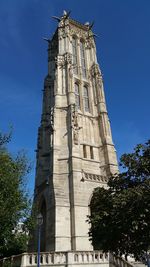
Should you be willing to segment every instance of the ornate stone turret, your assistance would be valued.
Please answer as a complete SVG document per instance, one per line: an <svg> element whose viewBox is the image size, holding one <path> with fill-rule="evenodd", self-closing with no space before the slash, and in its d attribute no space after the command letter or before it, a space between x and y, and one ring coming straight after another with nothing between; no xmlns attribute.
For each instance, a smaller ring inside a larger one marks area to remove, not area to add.
<svg viewBox="0 0 150 267"><path fill-rule="evenodd" d="M52 39L48 41L48 74L44 81L43 100L43 107L41 120L41 124L39 128L37 150L37 159L34 202L37 203L39 210L43 215L44 219L42 229L41 251L50 251L91 250L92 248L88 235L88 224L86 221L89 214L89 205L94 188L101 186L106 187L110 174L118 171L115 148L112 141L110 125L107 112L104 94L102 75L97 62L95 42L91 27L88 23L84 25L70 18L66 12L61 18L56 18L59 22L58 27Z"/></svg>

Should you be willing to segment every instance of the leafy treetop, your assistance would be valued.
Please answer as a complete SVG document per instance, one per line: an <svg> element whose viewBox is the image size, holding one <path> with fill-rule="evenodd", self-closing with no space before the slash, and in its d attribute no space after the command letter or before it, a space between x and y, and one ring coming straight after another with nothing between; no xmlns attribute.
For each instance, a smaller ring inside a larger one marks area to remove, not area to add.
<svg viewBox="0 0 150 267"><path fill-rule="evenodd" d="M140 259L148 251L150 242L150 140L144 144L140 144L135 147L133 153L126 154L122 155L120 163L124 172L113 175L109 180L108 185L108 189L100 188L96 188L90 205L91 209L91 215L89 219L91 226L89 234L93 244L96 249L102 249L105 251L110 251L120 256L121 254L127 255L132 254L136 259Z"/></svg>

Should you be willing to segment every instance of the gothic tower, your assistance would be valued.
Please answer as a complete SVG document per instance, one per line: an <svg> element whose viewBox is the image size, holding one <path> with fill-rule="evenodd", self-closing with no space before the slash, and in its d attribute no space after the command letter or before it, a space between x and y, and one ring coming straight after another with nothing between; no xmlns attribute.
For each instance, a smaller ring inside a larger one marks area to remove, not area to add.
<svg viewBox="0 0 150 267"><path fill-rule="evenodd" d="M89 23L82 24L70 18L65 11L63 15L59 20L57 29L51 40L48 40L48 74L45 79L44 83L43 98L43 104L41 122L38 133L37 156L37 160L35 186L35 195L34 200L43 216L41 251L52 251L91 250L92 248L88 235L88 223L86 222L89 212L89 205L94 188L101 186L106 187L108 179L111 173L115 173L118 169L117 165L116 154L112 140L111 131L106 106L104 92L102 75L97 61L94 37Z"/></svg>

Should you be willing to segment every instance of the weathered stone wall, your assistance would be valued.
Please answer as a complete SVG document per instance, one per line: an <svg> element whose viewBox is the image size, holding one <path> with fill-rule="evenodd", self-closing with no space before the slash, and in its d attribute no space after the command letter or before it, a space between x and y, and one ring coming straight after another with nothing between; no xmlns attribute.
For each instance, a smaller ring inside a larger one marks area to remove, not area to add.
<svg viewBox="0 0 150 267"><path fill-rule="evenodd" d="M118 171L117 165L116 154L112 140L110 126L105 101L102 76L97 62L95 42L91 31L88 27L70 19L63 19L63 16L55 34L49 43L48 56L48 74L44 82L43 105L41 123L39 130L37 152L37 162L35 188L35 196L34 200L37 204L40 210L44 200L46 204L46 215L45 222L46 232L45 251L91 250L92 248L88 235L88 229L87 216L90 212L89 207L94 188L101 186L106 187L110 173ZM73 41L74 37L76 40L76 65L74 62ZM78 84L78 97L75 91L75 84ZM79 108L77 105L77 97L80 104ZM85 90L87 90L87 96L85 101ZM83 47L81 52L81 42Z"/></svg>

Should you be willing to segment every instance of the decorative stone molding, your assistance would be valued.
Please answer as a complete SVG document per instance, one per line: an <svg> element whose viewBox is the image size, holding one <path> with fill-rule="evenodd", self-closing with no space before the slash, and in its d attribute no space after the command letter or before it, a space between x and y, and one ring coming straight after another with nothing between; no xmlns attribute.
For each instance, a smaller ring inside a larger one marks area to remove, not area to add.
<svg viewBox="0 0 150 267"><path fill-rule="evenodd" d="M108 253L104 253L101 251L74 251L76 252L71 251L68 251L64 252L41 252L40 255L40 265L45 266L52 266L59 267L57 266L66 267L73 266L71 267L80 266L96 266L109 267L109 255ZM37 266L37 253L25 253L18 255L7 258L1 259L0 262L0 266L4 265L5 264L9 264L15 266L27 267L28 266ZM131 265L127 265L127 267L132 267ZM125 265L122 266L125 267Z"/></svg>
<svg viewBox="0 0 150 267"><path fill-rule="evenodd" d="M92 182L107 183L108 182L108 178L105 176L94 174L83 172L82 175L82 181L88 181Z"/></svg>
<svg viewBox="0 0 150 267"><path fill-rule="evenodd" d="M47 131L48 129L51 134L54 130L54 109L53 106L50 110L50 112L43 113L42 116L42 122L43 122L46 124L44 125L43 126L46 131Z"/></svg>
<svg viewBox="0 0 150 267"><path fill-rule="evenodd" d="M55 58L55 62L58 67L62 68L66 65L68 65L66 64L72 65L72 54L68 52L63 55L59 55Z"/></svg>
<svg viewBox="0 0 150 267"><path fill-rule="evenodd" d="M42 141L41 143L41 130L44 131L48 136L49 134L49 146L52 147L53 145L53 134L55 129L54 128L54 107L51 107L49 112L43 113L42 116L41 124L42 122L42 127L41 129L39 128L38 140L37 144L39 145L37 145L38 151L41 147L42 149L41 145Z"/></svg>
<svg viewBox="0 0 150 267"><path fill-rule="evenodd" d="M94 39L92 32L91 33L89 32L88 31L85 45L85 48L90 49L91 48L95 48L95 44Z"/></svg>
<svg viewBox="0 0 150 267"><path fill-rule="evenodd" d="M55 62L58 67L63 68L65 64L64 55L59 55L55 58Z"/></svg>
<svg viewBox="0 0 150 267"><path fill-rule="evenodd" d="M71 28L70 33L71 36L77 36L77 39L80 39L78 40L83 39L85 42L85 48L89 49L90 48L92 47L93 48L95 47L94 40L92 35L89 35L89 31L88 30L84 30L76 28Z"/></svg>
<svg viewBox="0 0 150 267"><path fill-rule="evenodd" d="M102 79L102 77L100 69L98 64L93 64L90 69L91 76L93 77L97 77L97 76Z"/></svg>
<svg viewBox="0 0 150 267"><path fill-rule="evenodd" d="M83 39L86 40L87 36L87 32L84 30L77 28L71 28L70 33L70 35L74 36L78 36L79 39Z"/></svg>
<svg viewBox="0 0 150 267"><path fill-rule="evenodd" d="M66 53L65 53L64 57L65 63L70 64L72 64L72 54L68 52Z"/></svg>
<svg viewBox="0 0 150 267"><path fill-rule="evenodd" d="M59 31L59 39L61 40L63 38L69 37L70 27L68 23L69 22L61 21L58 28L59 29L58 33Z"/></svg>
<svg viewBox="0 0 150 267"><path fill-rule="evenodd" d="M72 122L73 136L74 144L77 144L75 145L79 144L79 130L83 127L79 127L78 120L78 112L76 110L75 105L72 105L71 110L72 115L71 124Z"/></svg>

